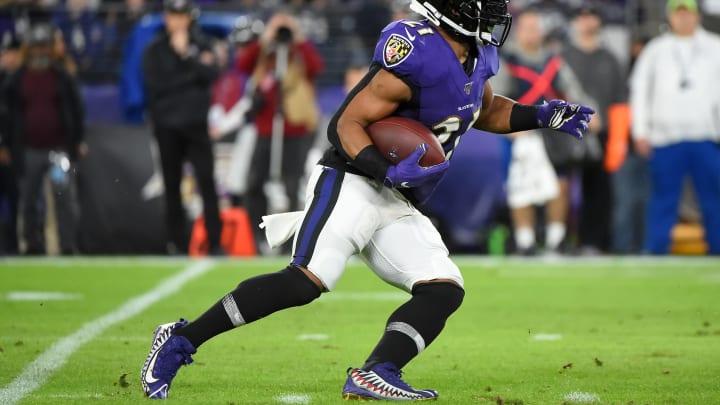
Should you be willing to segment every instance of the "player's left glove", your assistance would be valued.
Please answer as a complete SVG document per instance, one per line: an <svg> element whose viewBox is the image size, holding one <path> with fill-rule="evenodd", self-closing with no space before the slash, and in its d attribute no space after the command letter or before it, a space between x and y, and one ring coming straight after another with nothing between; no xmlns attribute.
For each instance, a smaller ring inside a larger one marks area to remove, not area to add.
<svg viewBox="0 0 720 405"><path fill-rule="evenodd" d="M420 165L420 160L426 152L428 147L427 144L421 144L407 157L395 165L393 165L388 168L385 176L384 185L391 188L413 188L428 184L437 183L444 173L449 167L449 161L445 161L439 164L429 167L424 167Z"/></svg>
<svg viewBox="0 0 720 405"><path fill-rule="evenodd" d="M593 109L583 105L571 104L563 100L553 100L538 107L537 114L538 123L541 128L548 128L568 133L579 139L583 139L583 133L587 130L591 115L595 113Z"/></svg>

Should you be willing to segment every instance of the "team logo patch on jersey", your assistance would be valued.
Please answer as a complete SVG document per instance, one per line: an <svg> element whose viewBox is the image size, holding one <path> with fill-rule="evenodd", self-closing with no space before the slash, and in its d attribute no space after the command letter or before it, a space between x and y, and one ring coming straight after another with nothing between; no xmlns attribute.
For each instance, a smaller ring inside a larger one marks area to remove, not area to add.
<svg viewBox="0 0 720 405"><path fill-rule="evenodd" d="M412 42L406 38L398 34L393 33L387 40L384 47L384 62L387 67L392 67L401 63L410 55L414 48Z"/></svg>

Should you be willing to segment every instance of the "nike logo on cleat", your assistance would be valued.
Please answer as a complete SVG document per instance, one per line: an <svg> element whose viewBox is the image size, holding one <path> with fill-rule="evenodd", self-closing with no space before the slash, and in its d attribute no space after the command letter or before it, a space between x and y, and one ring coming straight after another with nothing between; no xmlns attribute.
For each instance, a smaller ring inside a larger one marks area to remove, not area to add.
<svg viewBox="0 0 720 405"><path fill-rule="evenodd" d="M145 374L144 378L146 383L148 384L152 384L160 380L152 375L157 356L160 350L156 350L151 359Z"/></svg>

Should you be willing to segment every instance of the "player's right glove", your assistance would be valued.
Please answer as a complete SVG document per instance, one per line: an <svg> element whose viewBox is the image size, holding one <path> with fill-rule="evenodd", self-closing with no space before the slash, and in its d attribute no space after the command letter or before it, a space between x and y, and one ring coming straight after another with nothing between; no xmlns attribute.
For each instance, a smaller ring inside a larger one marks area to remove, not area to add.
<svg viewBox="0 0 720 405"><path fill-rule="evenodd" d="M538 106L537 116L539 127L544 128L548 128L568 133L579 139L583 139L583 133L587 130L591 115L595 113L593 109L584 105L570 104L563 100L552 100L549 102Z"/></svg>
<svg viewBox="0 0 720 405"><path fill-rule="evenodd" d="M390 166L387 170L384 182L385 186L392 188L413 188L428 184L436 183L442 177L444 173L449 167L449 160L444 162L430 167L422 167L419 162L427 150L427 144L421 144L407 157L395 165Z"/></svg>

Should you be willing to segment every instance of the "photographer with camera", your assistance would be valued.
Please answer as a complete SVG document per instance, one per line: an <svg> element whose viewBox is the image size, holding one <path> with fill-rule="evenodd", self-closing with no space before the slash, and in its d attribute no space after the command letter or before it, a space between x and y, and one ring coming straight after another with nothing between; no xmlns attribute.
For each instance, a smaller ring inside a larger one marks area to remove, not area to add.
<svg viewBox="0 0 720 405"><path fill-rule="evenodd" d="M279 12L270 18L262 35L248 46L236 61L237 70L252 77L261 106L255 116L258 137L252 159L246 190L247 208L253 224L260 224L262 215L272 211L296 210L300 208L299 192L306 156L312 144L319 119L319 114L313 81L323 68L323 62L317 50L305 37L299 28L298 21L290 14ZM256 233L255 238L260 247L265 245L265 239L258 227L253 227Z"/></svg>

